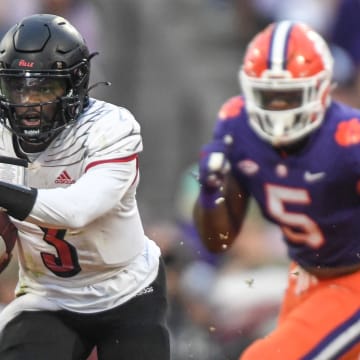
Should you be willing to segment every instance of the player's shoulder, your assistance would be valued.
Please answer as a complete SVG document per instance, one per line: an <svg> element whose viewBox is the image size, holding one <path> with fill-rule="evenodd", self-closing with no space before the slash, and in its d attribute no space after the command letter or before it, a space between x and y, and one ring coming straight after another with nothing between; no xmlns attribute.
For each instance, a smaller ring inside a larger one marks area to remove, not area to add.
<svg viewBox="0 0 360 360"><path fill-rule="evenodd" d="M355 117L360 118L360 109L352 106L343 102L333 100L328 110L328 114L335 116L338 121L351 117Z"/></svg>
<svg viewBox="0 0 360 360"><path fill-rule="evenodd" d="M334 139L336 143L342 147L347 147L352 145L356 145L360 144L360 109L358 109L341 102L333 101L329 109L327 114L327 118L325 122L334 134Z"/></svg>
<svg viewBox="0 0 360 360"><path fill-rule="evenodd" d="M239 95L228 98L223 104L222 104L218 112L218 118L220 121L224 121L233 119L237 118L243 113L245 106L245 101L243 97Z"/></svg>
<svg viewBox="0 0 360 360"><path fill-rule="evenodd" d="M125 146L130 149L141 151L142 147L141 130L140 126L131 111L123 107L99 100L90 99L90 105L83 115L83 119L84 125L89 122L92 122L87 131L87 146L90 148L107 148L105 147L121 148Z"/></svg>
<svg viewBox="0 0 360 360"><path fill-rule="evenodd" d="M249 132L248 120L248 116L245 110L245 100L242 96L238 95L229 98L223 103L218 112L216 122L214 128L214 137L222 137L226 134L234 136L243 136Z"/></svg>
<svg viewBox="0 0 360 360"><path fill-rule="evenodd" d="M140 128L140 127L134 116L131 111L123 107L107 102L99 100L94 99L90 99L89 106L87 107L82 115L82 121L85 122L90 120L93 121L96 126L105 126L105 128L115 127L116 129L120 128L126 128L130 126Z"/></svg>
<svg viewBox="0 0 360 360"><path fill-rule="evenodd" d="M82 116L82 122L85 126L86 122L91 124L87 132L97 137L106 135L110 137L111 139L115 137L122 137L128 134L140 134L140 126L132 113L126 108L102 101L93 99L90 99L90 104Z"/></svg>

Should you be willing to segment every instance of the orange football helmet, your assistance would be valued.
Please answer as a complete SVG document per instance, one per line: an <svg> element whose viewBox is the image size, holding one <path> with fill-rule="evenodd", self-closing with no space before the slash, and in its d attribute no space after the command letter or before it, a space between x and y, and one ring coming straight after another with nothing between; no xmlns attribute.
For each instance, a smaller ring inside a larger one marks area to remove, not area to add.
<svg viewBox="0 0 360 360"><path fill-rule="evenodd" d="M246 100L246 106L251 127L261 138L269 142L274 146L281 146L293 143L303 138L321 125L326 109L330 102L330 94L333 69L333 58L325 41L318 33L303 23L287 21L282 21L271 24L258 34L254 38L248 45L239 74L240 84ZM273 109L266 106L266 101L272 93L276 97L276 93L294 96L296 105L283 109Z"/></svg>

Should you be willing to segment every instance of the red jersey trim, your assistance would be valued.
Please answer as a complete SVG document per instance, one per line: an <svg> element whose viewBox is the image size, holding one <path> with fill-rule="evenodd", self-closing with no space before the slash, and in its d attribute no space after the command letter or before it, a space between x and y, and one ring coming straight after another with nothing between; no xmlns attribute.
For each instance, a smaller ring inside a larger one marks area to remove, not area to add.
<svg viewBox="0 0 360 360"><path fill-rule="evenodd" d="M114 163L123 162L127 162L131 161L135 159L137 160L137 170L138 168L138 154L134 154L127 157L115 159L111 159L103 160L96 161L91 163L86 166L85 171L86 172L91 168L95 166L107 163Z"/></svg>

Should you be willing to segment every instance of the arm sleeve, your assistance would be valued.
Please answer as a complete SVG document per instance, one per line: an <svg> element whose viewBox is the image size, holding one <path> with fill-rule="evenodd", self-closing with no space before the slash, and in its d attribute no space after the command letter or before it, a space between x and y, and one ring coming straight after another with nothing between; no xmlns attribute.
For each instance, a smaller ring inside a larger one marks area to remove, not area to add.
<svg viewBox="0 0 360 360"><path fill-rule="evenodd" d="M131 186L136 186L137 174L137 158L126 162L100 164L95 166L90 169L74 184L67 188L43 189L38 190L37 198L31 212L26 220L41 226L50 226L62 228L80 228L85 226L97 218L102 216L117 205Z"/></svg>

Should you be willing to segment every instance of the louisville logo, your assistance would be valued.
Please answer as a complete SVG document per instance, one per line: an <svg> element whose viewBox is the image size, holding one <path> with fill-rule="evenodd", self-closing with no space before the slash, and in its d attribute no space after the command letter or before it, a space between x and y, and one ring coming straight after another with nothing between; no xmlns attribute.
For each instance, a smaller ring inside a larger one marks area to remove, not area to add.
<svg viewBox="0 0 360 360"><path fill-rule="evenodd" d="M25 59L20 59L18 65L19 67L23 67L32 68L34 66L34 62L23 60Z"/></svg>

